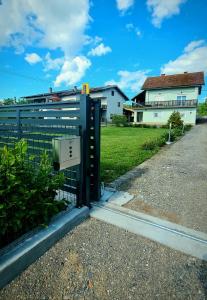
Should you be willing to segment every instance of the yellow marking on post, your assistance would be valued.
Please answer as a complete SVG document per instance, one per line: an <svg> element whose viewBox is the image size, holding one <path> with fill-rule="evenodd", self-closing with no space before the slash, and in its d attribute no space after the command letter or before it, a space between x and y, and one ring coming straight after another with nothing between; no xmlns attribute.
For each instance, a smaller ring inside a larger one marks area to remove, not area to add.
<svg viewBox="0 0 207 300"><path fill-rule="evenodd" d="M82 89L81 93L83 94L87 94L87 96L90 92L89 85L88 83L83 83L82 85Z"/></svg>

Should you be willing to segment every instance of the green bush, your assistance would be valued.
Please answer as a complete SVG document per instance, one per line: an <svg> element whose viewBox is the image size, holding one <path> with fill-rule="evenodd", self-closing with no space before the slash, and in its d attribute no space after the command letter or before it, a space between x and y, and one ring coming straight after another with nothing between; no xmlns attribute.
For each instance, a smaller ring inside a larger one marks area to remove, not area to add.
<svg viewBox="0 0 207 300"><path fill-rule="evenodd" d="M60 188L64 182L64 175L62 174L52 175L51 163L46 152L42 154L39 166L34 167L33 158L28 156L27 151L27 143L23 140L15 144L14 149L9 149L5 146L0 155L0 239L0 246L3 246L29 230L39 225L47 224L51 217L65 208L67 204L65 200L55 200L56 190Z"/></svg>
<svg viewBox="0 0 207 300"><path fill-rule="evenodd" d="M185 125L184 128L185 131L189 131L192 127L192 125L188 124L189 125Z"/></svg>
<svg viewBox="0 0 207 300"><path fill-rule="evenodd" d="M143 149L141 150L154 150L158 145L157 146L157 141L155 140L147 140L146 142L142 144L141 148Z"/></svg>
<svg viewBox="0 0 207 300"><path fill-rule="evenodd" d="M113 115L112 118L112 124L116 125L118 127L122 126L126 127L127 125L127 117L123 115Z"/></svg>
<svg viewBox="0 0 207 300"><path fill-rule="evenodd" d="M183 126L183 121L182 121L180 113L175 111L176 112L173 112L169 118L167 124L169 128L169 126L171 122L172 128L182 128Z"/></svg>

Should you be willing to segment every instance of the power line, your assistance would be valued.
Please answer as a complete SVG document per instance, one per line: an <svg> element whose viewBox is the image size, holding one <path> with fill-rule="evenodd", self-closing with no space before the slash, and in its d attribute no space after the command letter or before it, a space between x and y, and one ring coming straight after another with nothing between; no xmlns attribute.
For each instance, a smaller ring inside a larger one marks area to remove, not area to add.
<svg viewBox="0 0 207 300"><path fill-rule="evenodd" d="M43 79L36 77L25 75L17 72L5 70L6 69L0 69L0 70L1 73L5 73L10 75L24 78L31 80L45 82L49 83L48 82L51 80Z"/></svg>

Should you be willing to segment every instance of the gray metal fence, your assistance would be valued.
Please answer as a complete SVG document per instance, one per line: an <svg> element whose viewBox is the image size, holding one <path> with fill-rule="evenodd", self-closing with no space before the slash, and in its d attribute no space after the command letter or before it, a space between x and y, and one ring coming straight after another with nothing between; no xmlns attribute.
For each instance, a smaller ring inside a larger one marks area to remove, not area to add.
<svg viewBox="0 0 207 300"><path fill-rule="evenodd" d="M38 163L42 152L45 150L52 159L52 139L59 136L70 135L81 136L81 164L64 170L65 178L65 183L63 189L78 208L83 205L90 205L90 201L98 201L100 197L100 104L98 100L94 100L86 95L81 95L80 101L68 101L40 104L36 104L0 106L0 150L5 144L9 147L13 147L15 143L22 138L26 139L28 144L28 153L36 156L34 163Z"/></svg>

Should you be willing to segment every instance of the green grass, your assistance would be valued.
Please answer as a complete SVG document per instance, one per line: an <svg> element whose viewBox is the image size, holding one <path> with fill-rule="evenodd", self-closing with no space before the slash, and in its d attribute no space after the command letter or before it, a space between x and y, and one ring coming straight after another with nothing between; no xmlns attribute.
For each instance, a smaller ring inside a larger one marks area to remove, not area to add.
<svg viewBox="0 0 207 300"><path fill-rule="evenodd" d="M116 127L102 127L101 132L101 177L103 182L108 183L112 181L118 177L122 175L131 169L144 161L149 158L159 150L158 148L151 150L142 150L141 146L144 142L161 137L164 132L166 132L166 129L156 128L128 128L124 127L120 128Z"/></svg>

